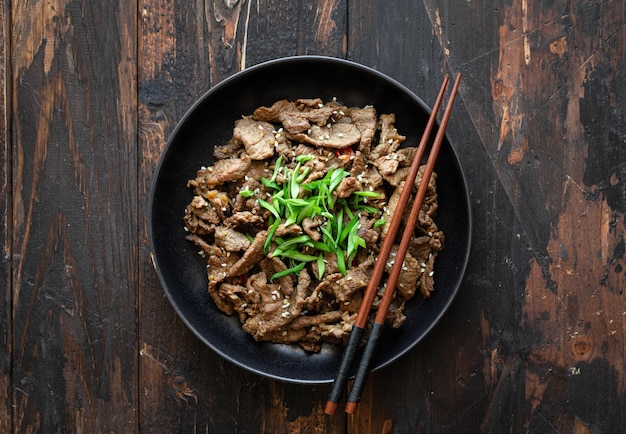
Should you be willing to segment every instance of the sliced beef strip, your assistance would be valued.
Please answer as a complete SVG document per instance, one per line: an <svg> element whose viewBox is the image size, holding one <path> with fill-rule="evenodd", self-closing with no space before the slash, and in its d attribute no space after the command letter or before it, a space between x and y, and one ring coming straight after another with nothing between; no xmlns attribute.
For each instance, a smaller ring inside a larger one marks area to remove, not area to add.
<svg viewBox="0 0 626 434"><path fill-rule="evenodd" d="M379 125L380 133L379 142L371 152L371 158L375 160L382 156L388 155L396 150L404 141L406 137L399 134L395 127L395 114L382 114L379 119Z"/></svg>
<svg viewBox="0 0 626 434"><path fill-rule="evenodd" d="M220 248L215 246L215 245L208 242L203 238L195 234L190 234L186 236L186 240L192 241L196 245L203 251L205 255L209 256L222 254L224 252Z"/></svg>
<svg viewBox="0 0 626 434"><path fill-rule="evenodd" d="M288 268L280 258L276 257L272 257L267 259L262 260L259 264L260 268L265 272L267 276L271 278L275 273L283 271ZM293 277L289 274L278 279L279 287L281 293L287 296L289 296L293 293L294 287Z"/></svg>
<svg viewBox="0 0 626 434"><path fill-rule="evenodd" d="M234 311L233 305L230 303L229 298L223 296L219 290L221 284L228 276L228 269L238 260L239 256L235 254L228 254L221 249L214 254L209 256L207 263L208 291L214 301L219 309L229 315L232 315Z"/></svg>
<svg viewBox="0 0 626 434"><path fill-rule="evenodd" d="M402 154L393 152L392 153L379 157L374 163L378 168L380 174L384 177L390 176L397 171L400 166L404 161L406 157Z"/></svg>
<svg viewBox="0 0 626 434"><path fill-rule="evenodd" d="M361 237L366 243L366 248L371 249L375 247L380 235L378 230L372 229L373 225L377 219L371 219L364 215L359 219L360 228L357 231L357 235Z"/></svg>
<svg viewBox="0 0 626 434"><path fill-rule="evenodd" d="M200 235L207 235L213 233L216 225L220 223L220 217L213 207L201 196L195 196L192 201L187 207L183 218L185 225L189 232Z"/></svg>
<svg viewBox="0 0 626 434"><path fill-rule="evenodd" d="M350 196L357 189L358 185L357 179L351 176L346 176L340 183L335 190L337 197L342 198L346 198Z"/></svg>
<svg viewBox="0 0 626 434"><path fill-rule="evenodd" d="M396 292L404 301L412 298L416 291L419 282L418 279L422 273L420 263L417 259L412 256L410 252L407 252L402 267L396 286ZM395 260L397 252L397 246L394 246L391 252L385 268L386 272L389 273Z"/></svg>
<svg viewBox="0 0 626 434"><path fill-rule="evenodd" d="M265 257L264 248L264 244L267 237L267 231L264 230L257 233L252 243L239 260L230 267L228 273L231 277L243 275L247 273L259 262Z"/></svg>
<svg viewBox="0 0 626 434"><path fill-rule="evenodd" d="M352 267L347 270L347 274L344 276L340 274L341 277L335 281L331 288L334 293L337 300L341 303L348 302L353 294L357 291L366 287L370 278L371 274L373 270L371 266L375 260L375 256L370 256L356 267Z"/></svg>
<svg viewBox="0 0 626 434"><path fill-rule="evenodd" d="M290 325L293 329L300 329L309 327L317 325L324 323L335 323L339 321L342 317L343 313L339 310L335 310L315 315L303 315L295 319Z"/></svg>
<svg viewBox="0 0 626 434"><path fill-rule="evenodd" d="M218 146L214 147L213 156L217 159L226 159L230 158L237 157L240 151L244 148L242 142L236 139L232 138L226 145Z"/></svg>
<svg viewBox="0 0 626 434"><path fill-rule="evenodd" d="M321 234L318 228L323 222L319 216L312 219L309 217L304 218L302 222L302 228L306 234L307 234L315 241L319 241L321 238Z"/></svg>
<svg viewBox="0 0 626 434"><path fill-rule="evenodd" d="M247 155L240 158L232 158L216 161L212 167L203 168L198 171L196 178L188 182L188 187L193 187L197 194L201 195L208 190L212 189L227 182L235 181L244 178L250 166L251 160Z"/></svg>
<svg viewBox="0 0 626 434"><path fill-rule="evenodd" d="M404 304L399 305L392 303L390 305L385 318L385 323L392 327L397 329L403 324L407 317L403 313L404 308Z"/></svg>
<svg viewBox="0 0 626 434"><path fill-rule="evenodd" d="M434 264L437 254L432 254L429 258L425 264L424 271L420 277L420 292L424 299L429 298L431 294L434 290Z"/></svg>
<svg viewBox="0 0 626 434"><path fill-rule="evenodd" d="M257 341L270 340L278 334L285 337L283 331L288 331L282 328L291 322L301 314L304 299L308 287L307 282L308 274L304 268L299 275L299 281L296 293L289 297L280 298L274 295L278 293L278 285L271 285L259 279L253 287L261 293L263 308L257 315L248 319L244 325L244 329L250 333ZM269 299L267 298L268 288L272 288L271 294L275 296ZM262 271L261 275L266 278L266 274Z"/></svg>
<svg viewBox="0 0 626 434"><path fill-rule="evenodd" d="M246 287L241 285L224 282L219 286L218 293L222 299L227 301L238 314L241 323L245 322L249 315L247 311L248 306L258 304L260 298L257 293L248 291Z"/></svg>
<svg viewBox="0 0 626 434"><path fill-rule="evenodd" d="M279 224L275 232L275 236L279 237L283 237L287 235L297 235L301 234L303 230L302 229L299 225L295 224L291 224L286 226L284 222Z"/></svg>
<svg viewBox="0 0 626 434"><path fill-rule="evenodd" d="M253 214L251 211L239 211L234 213L224 221L225 226L235 229L242 229L258 227L264 224L264 220L261 216Z"/></svg>
<svg viewBox="0 0 626 434"><path fill-rule="evenodd" d="M236 121L233 133L233 137L242 142L249 157L253 160L264 160L273 156L275 148L274 143L276 142L274 126L270 123L256 120L249 118L243 118Z"/></svg>
<svg viewBox="0 0 626 434"><path fill-rule="evenodd" d="M236 252L248 249L251 243L245 235L233 229L223 226L216 227L214 235L215 239L215 245L222 248L226 251L231 252Z"/></svg>
<svg viewBox="0 0 626 434"><path fill-rule="evenodd" d="M377 114L375 108L372 106L367 106L363 108L350 108L350 118L359 131L361 135L358 148L364 155L369 155L372 141L376 133L377 127Z"/></svg>
<svg viewBox="0 0 626 434"><path fill-rule="evenodd" d="M337 123L326 126L319 126L315 125L310 128L309 132L293 134L291 138L296 141L311 144L316 146L337 149L342 149L347 148L355 144L360 142L361 134L357 127L350 123Z"/></svg>

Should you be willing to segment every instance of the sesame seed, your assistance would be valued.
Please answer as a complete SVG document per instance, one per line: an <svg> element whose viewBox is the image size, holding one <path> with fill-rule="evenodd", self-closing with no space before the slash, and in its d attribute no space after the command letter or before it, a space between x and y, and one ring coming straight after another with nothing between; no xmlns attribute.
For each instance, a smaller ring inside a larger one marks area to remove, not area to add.
<svg viewBox="0 0 626 434"><path fill-rule="evenodd" d="M344 135L343 133L337 133L337 136L341 138L345 136Z"/></svg>
<svg viewBox="0 0 626 434"><path fill-rule="evenodd" d="M283 312L282 312L281 316L284 318L285 318L291 315L290 314L288 311L287 311Z"/></svg>
<svg viewBox="0 0 626 434"><path fill-rule="evenodd" d="M290 303L286 302L288 303L284 303L282 307L284 309L288 308L290 305Z"/></svg>
<svg viewBox="0 0 626 434"><path fill-rule="evenodd" d="M229 265L226 263L222 263L221 265L222 267L226 267Z"/></svg>
<svg viewBox="0 0 626 434"><path fill-rule="evenodd" d="M324 105L322 103L318 103L317 107L318 105L318 108L322 108Z"/></svg>
<svg viewBox="0 0 626 434"><path fill-rule="evenodd" d="M432 272L429 272L429 276L431 276L431 278L434 274L434 271L430 271Z"/></svg>
<svg viewBox="0 0 626 434"><path fill-rule="evenodd" d="M258 129L261 130L263 130L264 129L262 125L258 125Z"/></svg>

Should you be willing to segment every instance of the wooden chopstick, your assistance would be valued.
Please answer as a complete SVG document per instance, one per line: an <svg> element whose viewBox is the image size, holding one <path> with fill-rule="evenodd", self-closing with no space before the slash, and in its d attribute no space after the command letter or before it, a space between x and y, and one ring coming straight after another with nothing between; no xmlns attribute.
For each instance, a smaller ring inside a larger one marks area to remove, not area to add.
<svg viewBox="0 0 626 434"><path fill-rule="evenodd" d="M360 362L345 409L346 413L353 414L361 397L362 390L369 372L374 351L382 333L388 309L393 298L396 286L413 234L428 187L441 146L454 101L460 82L461 74L458 74L440 125L429 155L420 184L413 203L392 267L387 280L387 285L377 311L376 317ZM413 185L406 183L403 190L411 190ZM403 215L403 209L398 214Z"/></svg>
<svg viewBox="0 0 626 434"><path fill-rule="evenodd" d="M419 170L423 156L436 120L437 113L441 104L449 80L447 75L444 80L413 160L403 189L393 216L386 236L382 244L380 252L358 313L356 321L352 328L348 342L345 348L333 386L324 410L328 414L334 414L341 398L347 382L351 365L356 355L371 307L383 274L387 260L394 242L412 191L412 186ZM458 83L454 86L458 90ZM403 263L403 258L398 262Z"/></svg>

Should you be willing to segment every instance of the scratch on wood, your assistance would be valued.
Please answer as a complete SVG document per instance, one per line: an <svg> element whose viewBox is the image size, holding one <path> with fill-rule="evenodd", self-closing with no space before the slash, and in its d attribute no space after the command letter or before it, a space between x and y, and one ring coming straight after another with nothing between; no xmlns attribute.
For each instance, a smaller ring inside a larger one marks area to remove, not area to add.
<svg viewBox="0 0 626 434"><path fill-rule="evenodd" d="M335 0L333 1L325 1L321 2L321 8L318 2L318 8L316 14L316 19L318 23L315 39L316 43L321 43L330 40L332 33L338 28L332 17L333 12L337 7L339 0Z"/></svg>
<svg viewBox="0 0 626 434"><path fill-rule="evenodd" d="M530 63L531 57L530 50L530 46L528 36L528 0L522 0L522 25L523 37L524 57L527 67Z"/></svg>
<svg viewBox="0 0 626 434"><path fill-rule="evenodd" d="M248 4L244 26L244 32L242 44L241 57L240 69L243 70L246 68L246 56L247 52L248 32L250 15L252 0L248 0Z"/></svg>

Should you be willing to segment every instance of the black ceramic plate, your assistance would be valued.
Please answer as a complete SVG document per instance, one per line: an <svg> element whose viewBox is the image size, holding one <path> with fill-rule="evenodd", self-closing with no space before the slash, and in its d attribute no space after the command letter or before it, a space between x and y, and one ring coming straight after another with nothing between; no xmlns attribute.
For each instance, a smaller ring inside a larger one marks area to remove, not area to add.
<svg viewBox="0 0 626 434"><path fill-rule="evenodd" d="M398 130L407 137L406 145L414 146L418 144L430 110L422 101L404 86L375 70L344 60L314 56L300 56L271 61L245 70L219 83L197 101L178 124L167 144L156 171L150 199L149 234L154 263L162 286L178 315L200 340L222 356L239 366L268 377L299 383L324 383L333 381L342 350L339 346L325 345L320 353L310 354L296 346L256 342L243 331L237 318L224 315L216 307L208 294L204 259L197 254L198 248L185 239L182 216L193 195L186 185L200 167L212 164L212 147L225 143L231 137L234 121L263 105L270 105L277 100L321 97L325 102L335 97L348 106L374 105L379 113L396 113ZM471 235L471 218L467 187L459 161L451 144L445 140L435 169L438 174L439 209L436 222L445 233L446 245L435 264L435 291L429 301L417 296L406 305L407 320L399 330L387 329L372 366L378 369L392 362L416 345L440 319L457 293L468 258Z"/></svg>

